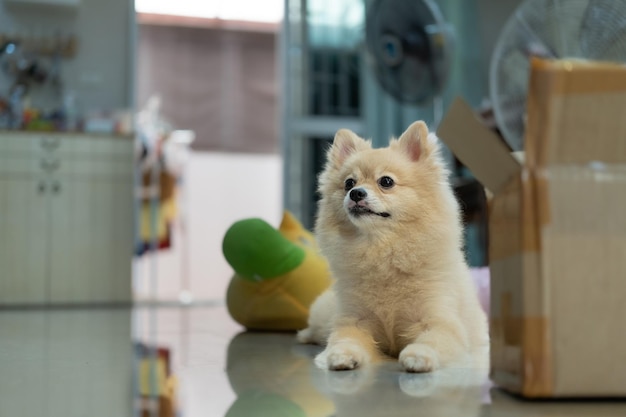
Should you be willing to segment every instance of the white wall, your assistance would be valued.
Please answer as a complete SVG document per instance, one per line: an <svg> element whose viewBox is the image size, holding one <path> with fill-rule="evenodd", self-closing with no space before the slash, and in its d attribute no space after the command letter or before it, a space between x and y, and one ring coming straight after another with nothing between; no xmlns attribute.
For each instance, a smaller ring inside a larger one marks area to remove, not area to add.
<svg viewBox="0 0 626 417"><path fill-rule="evenodd" d="M132 104L134 67L133 61L135 36L134 23L134 0L80 0L79 5L74 8L11 3L4 0L0 0L0 32L9 34L14 33L29 35L54 35L58 31L65 34L73 33L79 37L78 54L74 59L63 62L63 76L66 89L76 91L80 105L87 109L103 109L126 108Z"/></svg>
<svg viewBox="0 0 626 417"><path fill-rule="evenodd" d="M245 218L260 217L277 228L282 216L282 162L280 156L235 153L193 152L189 161L184 190L181 199L185 206L181 206L183 222L187 217L187 236L181 235L178 226L171 249L160 251L156 257L143 256L135 264L135 294L138 299L150 299L154 294L159 301L178 300L180 292L185 286L185 267L190 290L195 300L210 300L223 299L233 271L223 257L221 244L225 233L233 222ZM156 269L156 280L150 281L153 265ZM152 292L154 281L156 291Z"/></svg>

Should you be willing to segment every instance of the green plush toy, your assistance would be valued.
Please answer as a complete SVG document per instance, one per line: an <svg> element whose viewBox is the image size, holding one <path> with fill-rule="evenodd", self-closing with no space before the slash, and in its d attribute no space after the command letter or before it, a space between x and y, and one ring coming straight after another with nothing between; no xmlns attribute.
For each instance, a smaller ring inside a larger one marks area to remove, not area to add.
<svg viewBox="0 0 626 417"><path fill-rule="evenodd" d="M233 319L247 328L255 330L298 330L306 327L310 305L330 284L330 275L327 262L320 254L314 238L289 212L285 212L278 231L262 219L247 219L236 222L228 230L223 241L223 252L227 261L235 271L227 292L227 307Z"/></svg>

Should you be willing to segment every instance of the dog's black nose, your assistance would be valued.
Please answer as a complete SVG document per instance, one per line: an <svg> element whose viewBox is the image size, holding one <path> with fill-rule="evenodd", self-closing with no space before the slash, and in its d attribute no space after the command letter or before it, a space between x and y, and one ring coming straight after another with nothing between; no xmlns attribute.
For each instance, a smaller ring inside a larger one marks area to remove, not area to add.
<svg viewBox="0 0 626 417"><path fill-rule="evenodd" d="M365 190L361 188L355 188L350 191L350 199L356 202L360 201L364 199L368 196Z"/></svg>

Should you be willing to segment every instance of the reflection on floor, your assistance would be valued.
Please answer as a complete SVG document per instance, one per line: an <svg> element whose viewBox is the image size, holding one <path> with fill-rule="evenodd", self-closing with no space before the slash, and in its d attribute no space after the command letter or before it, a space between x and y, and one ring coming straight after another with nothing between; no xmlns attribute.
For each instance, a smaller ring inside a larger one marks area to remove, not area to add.
<svg viewBox="0 0 626 417"><path fill-rule="evenodd" d="M133 311L123 309L0 311L0 416L117 417L133 416L134 378L137 362L133 360L132 343L137 340L170 348L173 355L173 370L180 382L178 394L181 416L196 417L227 416L231 417L260 416L294 417L407 416L423 415L436 416L626 416L626 402L531 402L518 400L491 387L483 370L469 363L431 374L409 374L401 372L396 362L390 361L368 369L344 372L325 372L314 367L312 357L320 351L319 347L297 345L292 333L246 333L231 321L222 305L199 308L137 308Z"/></svg>
<svg viewBox="0 0 626 417"><path fill-rule="evenodd" d="M24 417L63 416L128 416L132 402L132 347L130 341L131 328L130 311L115 310L28 311L0 311L0 416Z"/></svg>

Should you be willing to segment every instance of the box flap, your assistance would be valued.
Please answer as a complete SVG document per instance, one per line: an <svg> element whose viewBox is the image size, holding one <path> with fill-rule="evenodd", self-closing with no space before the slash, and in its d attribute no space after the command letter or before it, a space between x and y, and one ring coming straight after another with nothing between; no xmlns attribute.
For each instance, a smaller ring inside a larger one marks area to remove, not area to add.
<svg viewBox="0 0 626 417"><path fill-rule="evenodd" d="M457 98L452 104L448 112L441 123L437 131L438 136L452 151L462 163L470 169L475 177L486 187L491 191L495 193L513 176L521 170L521 166L511 154L509 150L496 133L486 127L478 118L471 107L462 98Z"/></svg>
<svg viewBox="0 0 626 417"><path fill-rule="evenodd" d="M525 141L527 163L531 168L559 164L585 164L592 161L599 161L607 163L626 163L626 119L624 111L626 107L626 65L583 61L561 60L550 61L536 58L532 60L528 100L528 124Z"/></svg>

